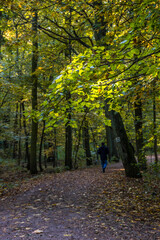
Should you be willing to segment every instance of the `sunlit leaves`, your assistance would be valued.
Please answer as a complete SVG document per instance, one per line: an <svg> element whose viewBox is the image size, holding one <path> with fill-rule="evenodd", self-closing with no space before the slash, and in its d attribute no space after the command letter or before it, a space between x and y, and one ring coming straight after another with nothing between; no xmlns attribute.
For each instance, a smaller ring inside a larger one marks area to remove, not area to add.
<svg viewBox="0 0 160 240"><path fill-rule="evenodd" d="M47 127L67 122L66 111L70 106L73 115L73 120L77 114L82 119L86 107L99 116L104 110L103 100L109 98L110 108L120 112L125 101L136 102L135 94L140 92L140 98L152 100L152 81L156 77L158 86L160 74L160 64L159 59L160 55L159 32L160 27L159 16L159 1L146 0L142 1L122 1L118 0L110 1L102 1L103 8L101 8L91 1L70 1L66 0L62 2L58 1L32 1L24 2L20 0L16 1L4 1L2 17L2 26L4 41L2 46L3 66L2 66L4 86L12 88L11 91L15 98L23 97L21 92L27 95L27 99L29 99L31 83L30 78L31 66L30 62L32 47L31 41L32 37L31 22L33 7L37 8L39 13L38 25L39 57L38 67L36 73L39 79L39 102L44 101L40 109L44 113L35 116L41 119L47 119ZM95 37L98 33L95 19L104 19L104 23L99 30L105 29L106 33L103 37L102 46L98 46ZM70 91L71 95L71 100L68 105L65 97L66 91ZM17 62L21 70L20 77L18 77ZM72 49L70 57L69 50L69 44L71 44ZM5 96L5 87L2 89ZM76 128L74 120L73 125ZM18 36L15 35L17 30ZM19 54L17 58L17 50ZM21 87L26 90L21 90Z"/></svg>

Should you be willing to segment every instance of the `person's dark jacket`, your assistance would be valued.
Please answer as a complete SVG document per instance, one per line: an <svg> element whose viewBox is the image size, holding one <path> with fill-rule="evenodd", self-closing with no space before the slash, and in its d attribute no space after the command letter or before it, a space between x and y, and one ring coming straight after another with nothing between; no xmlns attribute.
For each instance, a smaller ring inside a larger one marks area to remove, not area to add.
<svg viewBox="0 0 160 240"><path fill-rule="evenodd" d="M104 145L105 146L101 146L98 150L97 153L100 154L101 161L103 161L107 160L107 154L109 154L109 149Z"/></svg>

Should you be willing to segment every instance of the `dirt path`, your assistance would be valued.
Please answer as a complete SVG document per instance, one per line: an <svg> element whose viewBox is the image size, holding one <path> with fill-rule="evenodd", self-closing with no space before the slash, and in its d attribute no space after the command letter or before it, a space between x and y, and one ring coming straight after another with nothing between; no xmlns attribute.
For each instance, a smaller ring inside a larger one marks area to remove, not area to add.
<svg viewBox="0 0 160 240"><path fill-rule="evenodd" d="M119 164L114 166L110 165L105 174L102 174L99 166L87 169L61 173L44 175L42 181L38 182L26 191L21 191L13 196L3 197L0 201L0 240L17 240L21 239L28 240L34 240L38 239L47 240L51 239L54 240L114 240L120 239L137 240L143 239L148 240L156 240L160 239L160 235L155 227L154 223L130 221L127 216L119 215L115 212L108 212L105 205L106 199L104 192L108 189L111 177L113 174L117 174L117 169L122 168Z"/></svg>

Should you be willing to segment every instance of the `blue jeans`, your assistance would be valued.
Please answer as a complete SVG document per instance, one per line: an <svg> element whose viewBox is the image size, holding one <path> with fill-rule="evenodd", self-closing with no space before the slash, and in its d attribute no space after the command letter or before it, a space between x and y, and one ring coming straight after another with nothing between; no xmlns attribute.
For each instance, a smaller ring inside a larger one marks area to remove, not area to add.
<svg viewBox="0 0 160 240"><path fill-rule="evenodd" d="M106 166L107 168L107 163L108 165L107 159L105 160L101 160L101 162L102 170L105 171Z"/></svg>

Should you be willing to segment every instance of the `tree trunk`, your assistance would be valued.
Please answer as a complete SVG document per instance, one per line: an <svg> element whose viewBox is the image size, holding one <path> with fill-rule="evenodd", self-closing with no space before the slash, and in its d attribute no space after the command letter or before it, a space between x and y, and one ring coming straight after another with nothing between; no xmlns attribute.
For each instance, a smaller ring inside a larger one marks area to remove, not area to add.
<svg viewBox="0 0 160 240"><path fill-rule="evenodd" d="M45 126L45 121L43 121L43 127L42 131L40 144L39 157L39 168L41 172L43 171L41 157L42 159L42 149L44 136Z"/></svg>
<svg viewBox="0 0 160 240"><path fill-rule="evenodd" d="M18 147L18 143L17 139L18 131L17 132L18 126L18 102L16 105L16 112L14 126L14 134L13 149L13 159L16 159L17 157Z"/></svg>
<svg viewBox="0 0 160 240"><path fill-rule="evenodd" d="M75 155L74 164L74 168L77 169L78 167L78 166L77 162L79 149L80 145L81 137L82 123L77 131L77 135L76 133L77 137L77 139L75 147Z"/></svg>
<svg viewBox="0 0 160 240"><path fill-rule="evenodd" d="M24 102L22 102L22 106L23 118L23 124L25 136L25 148L26 154L25 152L26 156L25 157L27 161L27 168L29 171L30 167L30 161L29 146L29 133L27 132L27 128L26 124L25 113L24 115L25 111Z"/></svg>
<svg viewBox="0 0 160 240"><path fill-rule="evenodd" d="M71 116L71 111L70 106L69 106L67 110L66 112L68 120L67 124L66 122L65 131L66 131L65 134L65 166L69 168L70 169L72 169L73 165L72 167L72 127L70 126ZM70 105L70 101L71 96L70 92L67 92L66 97L66 99L68 103L68 105Z"/></svg>
<svg viewBox="0 0 160 240"><path fill-rule="evenodd" d="M54 127L54 139L53 152L53 167L56 167L57 165L57 134L56 127Z"/></svg>
<svg viewBox="0 0 160 240"><path fill-rule="evenodd" d="M112 127L108 126L106 126L106 131L107 145L109 149L109 161L115 160L113 161L119 162L119 159L117 151L115 144L115 139Z"/></svg>
<svg viewBox="0 0 160 240"><path fill-rule="evenodd" d="M157 146L157 140L156 125L156 91L155 93L156 89L156 78L153 83L153 124L154 134L153 132L154 136L154 148L155 162L157 165L158 161Z"/></svg>
<svg viewBox="0 0 160 240"><path fill-rule="evenodd" d="M136 101L134 105L135 109L135 126L136 142L136 148L137 156L141 171L142 170L146 170L147 166L146 164L146 160L144 150L143 132L142 123L142 102L139 96L138 95Z"/></svg>
<svg viewBox="0 0 160 240"><path fill-rule="evenodd" d="M106 23L104 19L104 14L106 13L104 13L102 0L97 0L93 2L95 9L95 22L93 26L94 35L97 45L102 46L107 46L106 43Z"/></svg>
<svg viewBox="0 0 160 240"><path fill-rule="evenodd" d="M85 118L84 123L83 130L84 144L84 148L86 156L86 165L88 166L92 165L92 158L90 148L90 141L89 143L90 138L89 131L88 122Z"/></svg>
<svg viewBox="0 0 160 240"><path fill-rule="evenodd" d="M1 49L3 40L3 37L2 32L0 27L0 60L2 60L2 53ZM2 19L2 11L0 11L0 23Z"/></svg>
<svg viewBox="0 0 160 240"><path fill-rule="evenodd" d="M19 145L18 150L18 165L20 165L22 156L21 145L21 139L22 125L22 106L20 102L19 118L19 136L18 147Z"/></svg>
<svg viewBox="0 0 160 240"><path fill-rule="evenodd" d="M34 10L33 13L32 25L33 37L33 43L32 41L33 46L32 55L32 108L33 114L37 109L37 84L38 80L37 75L35 72L37 68L38 62L38 50L37 29L37 25L38 17L37 10ZM30 170L31 174L36 174L37 172L37 156L36 152L37 148L37 141L38 123L36 117L32 117L31 137L31 151L30 166Z"/></svg>
<svg viewBox="0 0 160 240"><path fill-rule="evenodd" d="M113 110L111 111L109 111L110 118L112 123L112 127L114 132L114 134L116 137L116 145L118 153L122 161L123 165L125 169L125 173L127 177L140 178L141 176L141 174L137 165L136 158L135 160L133 148L129 142L125 129L123 124L122 119L119 113Z"/></svg>
<svg viewBox="0 0 160 240"><path fill-rule="evenodd" d="M72 169L72 128L69 124L69 120L68 123L66 125L66 134L65 149L65 166L69 168L70 169ZM71 117L70 114L69 114L68 118L70 121Z"/></svg>
<svg viewBox="0 0 160 240"><path fill-rule="evenodd" d="M71 169L73 168L72 157L72 127L70 126L71 118L71 111L70 104L71 94L69 90L67 90L66 96L67 104L69 105L67 110L66 112L68 120L65 127L66 128L66 132L65 137L66 135L65 146L65 166ZM70 24L69 25L69 31L71 31L71 25L72 15L72 11L70 7L69 10L69 15L67 19L66 17L66 23ZM70 63L71 63L72 59L71 44L71 39L69 35L69 39L68 48L69 53L68 55Z"/></svg>

